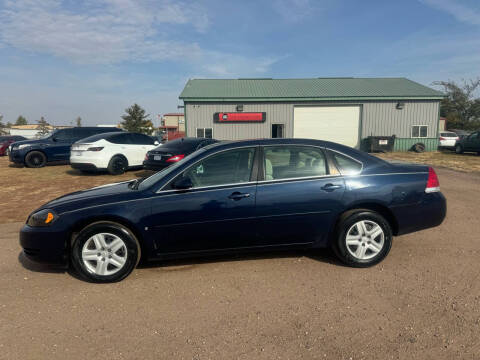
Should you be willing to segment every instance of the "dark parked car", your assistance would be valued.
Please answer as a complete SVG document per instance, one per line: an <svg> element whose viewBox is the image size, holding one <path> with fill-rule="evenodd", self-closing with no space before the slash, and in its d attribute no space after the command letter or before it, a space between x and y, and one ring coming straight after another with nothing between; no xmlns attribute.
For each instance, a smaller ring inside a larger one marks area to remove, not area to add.
<svg viewBox="0 0 480 360"><path fill-rule="evenodd" d="M456 133L459 138L460 139L461 139L471 134L471 132L469 131L464 130L460 129L449 129L448 131Z"/></svg>
<svg viewBox="0 0 480 360"><path fill-rule="evenodd" d="M161 170L182 159L197 150L205 146L218 142L217 140L209 138L180 138L168 142L154 149L147 152L143 165L145 169L152 170Z"/></svg>
<svg viewBox="0 0 480 360"><path fill-rule="evenodd" d="M35 168L45 166L48 162L63 161L68 161L70 157L70 148L73 143L79 140L93 135L102 133L123 130L113 127L76 127L56 130L42 138L34 140L28 140L14 143L10 148L11 150L9 156L10 161L19 164L23 164L29 167Z"/></svg>
<svg viewBox="0 0 480 360"><path fill-rule="evenodd" d="M0 156L3 156L8 155L9 151L9 146L13 143L18 141L27 140L25 137L16 135L13 135L9 136L0 136Z"/></svg>
<svg viewBox="0 0 480 360"><path fill-rule="evenodd" d="M455 150L457 154L460 154L464 152L477 152L480 156L480 131L476 131L467 136L462 138L456 142L455 146Z"/></svg>
<svg viewBox="0 0 480 360"><path fill-rule="evenodd" d="M360 151L330 142L302 139L269 139L218 143L203 148L148 178L114 184L77 192L53 200L31 213L20 233L20 242L26 256L34 260L71 264L88 281L109 282L122 280L135 268L141 256L146 259L160 259L217 253L275 249L332 247L337 256L346 264L357 267L367 267L378 263L389 253L393 236L441 225L446 213L446 201L440 190L437 176L432 168L422 165L392 164Z"/></svg>

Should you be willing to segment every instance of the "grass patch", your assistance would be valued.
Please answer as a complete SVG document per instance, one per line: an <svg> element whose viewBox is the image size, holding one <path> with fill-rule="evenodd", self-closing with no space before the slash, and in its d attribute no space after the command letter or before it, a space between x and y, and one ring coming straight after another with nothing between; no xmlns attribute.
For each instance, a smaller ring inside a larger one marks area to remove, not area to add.
<svg viewBox="0 0 480 360"><path fill-rule="evenodd" d="M426 164L435 167L442 167L464 172L480 172L480 156L473 153L457 154L452 151L436 151L432 152L417 153L413 152L400 152L384 153L374 154L381 158L389 161L394 160L416 163Z"/></svg>

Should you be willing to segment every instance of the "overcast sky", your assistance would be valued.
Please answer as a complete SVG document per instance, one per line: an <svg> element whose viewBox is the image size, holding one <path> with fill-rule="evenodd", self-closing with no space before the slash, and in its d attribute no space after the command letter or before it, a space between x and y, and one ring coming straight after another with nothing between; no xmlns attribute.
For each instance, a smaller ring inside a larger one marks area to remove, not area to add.
<svg viewBox="0 0 480 360"><path fill-rule="evenodd" d="M480 76L480 0L408 0L396 1L374 0L245 0L239 1L217 0L195 1L143 0L0 0L0 114L4 114L4 120L13 122L22 113L31 124L43 115L51 124L70 124L78 115L89 125L118 123L125 108L136 102L145 108L156 121L156 114L177 111L178 97L188 78L272 77L276 78L348 76L363 77L406 77L427 85L437 80L470 78Z"/></svg>

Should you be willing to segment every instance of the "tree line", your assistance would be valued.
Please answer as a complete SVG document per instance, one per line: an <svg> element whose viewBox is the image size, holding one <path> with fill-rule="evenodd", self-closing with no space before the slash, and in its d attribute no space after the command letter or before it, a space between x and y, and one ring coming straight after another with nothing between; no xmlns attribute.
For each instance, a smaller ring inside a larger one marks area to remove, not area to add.
<svg viewBox="0 0 480 360"><path fill-rule="evenodd" d="M123 129L130 132L136 132L151 135L154 130L153 124L150 117L142 107L135 103L135 104L126 109L125 110L125 114L120 117L124 120L120 124ZM0 115L0 134L6 133L6 128L16 125L27 125L28 121L24 116L20 115L17 119L14 124L10 123L4 124L2 115ZM39 135L44 135L50 131L50 125L43 116L38 120L36 121L39 132ZM80 127L82 126L82 118L78 116L75 120L75 126Z"/></svg>

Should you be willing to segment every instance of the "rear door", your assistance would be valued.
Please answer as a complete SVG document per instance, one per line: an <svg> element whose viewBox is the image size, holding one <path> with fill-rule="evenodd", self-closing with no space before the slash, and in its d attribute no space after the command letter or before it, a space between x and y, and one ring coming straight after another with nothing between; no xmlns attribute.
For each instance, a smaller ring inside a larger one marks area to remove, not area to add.
<svg viewBox="0 0 480 360"><path fill-rule="evenodd" d="M142 165L144 159L147 152L152 149L155 148L154 141L152 138L146 135L133 133L134 134L130 134L131 143L129 146L129 158L128 158L130 166L137 166Z"/></svg>
<svg viewBox="0 0 480 360"><path fill-rule="evenodd" d="M345 189L344 179L338 174L330 174L325 152L320 147L291 145L264 146L262 162L263 168L258 175L262 178L257 187L256 214L259 222L258 226L261 245L291 245L306 244L321 240L327 235L334 217L341 207L341 202Z"/></svg>
<svg viewBox="0 0 480 360"><path fill-rule="evenodd" d="M174 179L172 183L182 177L189 177L193 184L193 188L181 191L170 188L159 192L152 201L152 215L150 220L155 239L156 248L159 254L186 252L193 252L217 249L229 249L256 246L256 221L254 216L255 210L256 186L256 173L254 169L256 147L248 147L221 151L213 154L193 164Z"/></svg>

